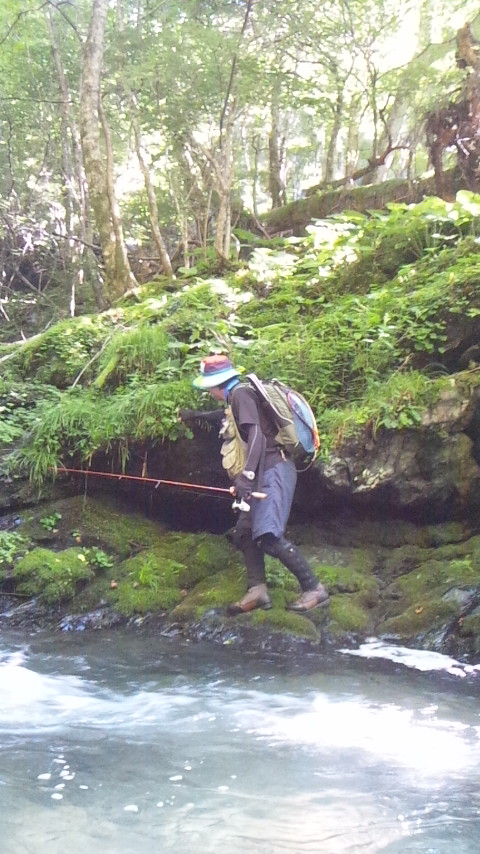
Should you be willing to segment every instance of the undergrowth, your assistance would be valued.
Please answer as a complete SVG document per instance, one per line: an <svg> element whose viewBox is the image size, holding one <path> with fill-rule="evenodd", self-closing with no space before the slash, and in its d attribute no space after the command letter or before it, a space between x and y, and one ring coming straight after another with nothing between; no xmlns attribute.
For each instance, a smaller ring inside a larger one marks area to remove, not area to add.
<svg viewBox="0 0 480 854"><path fill-rule="evenodd" d="M255 247L249 262L223 279L193 276L155 291L155 282L137 290L112 311L62 322L19 349L6 364L6 384L0 388L0 442L4 445L22 442L9 460L12 471L24 466L38 482L62 459L72 455L87 463L98 450L114 454L124 466L133 442L175 439L187 430L178 420L177 408L212 404L190 388L201 357L211 352L227 352L236 364L265 378L275 376L300 388L309 397L320 424L325 452L359 429L417 427L423 410L437 399L450 373L458 370L451 356L455 328L474 339L480 327L480 197L463 191L452 204L432 197L417 205L389 205L389 211L369 214L347 213L312 225L307 236ZM32 405L13 400L8 387L22 389L22 384L37 396Z"/></svg>

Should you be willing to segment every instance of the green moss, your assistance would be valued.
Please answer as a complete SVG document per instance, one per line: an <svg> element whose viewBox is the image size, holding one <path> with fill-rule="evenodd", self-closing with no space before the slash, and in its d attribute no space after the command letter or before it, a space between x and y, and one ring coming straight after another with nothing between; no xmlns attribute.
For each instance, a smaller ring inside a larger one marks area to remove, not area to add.
<svg viewBox="0 0 480 854"><path fill-rule="evenodd" d="M262 626L272 631L277 631L283 634L289 634L314 640L318 640L320 636L316 627L312 621L305 615L301 615L287 611L283 608L274 608L267 611L257 610L245 615L235 618L253 625Z"/></svg>
<svg viewBox="0 0 480 854"><path fill-rule="evenodd" d="M79 548L69 548L57 553L45 548L35 548L16 562L12 575L16 579L18 591L32 596L36 596L50 604L70 599L75 595L79 584L87 582L95 575L88 563L83 550Z"/></svg>
<svg viewBox="0 0 480 854"><path fill-rule="evenodd" d="M321 565L315 567L315 573L326 587L331 595L337 593L354 593L361 592L366 601L374 601L375 603L378 596L378 583L375 578L357 571L350 566L329 566Z"/></svg>
<svg viewBox="0 0 480 854"><path fill-rule="evenodd" d="M265 562L267 584L270 591L275 590L285 590L298 591L298 582L291 572L277 560L267 556Z"/></svg>
<svg viewBox="0 0 480 854"><path fill-rule="evenodd" d="M363 574L370 574L375 568L378 560L377 556L367 549L362 549L358 548L353 550L352 554L350 558L349 565L353 571L353 572Z"/></svg>
<svg viewBox="0 0 480 854"><path fill-rule="evenodd" d="M437 561L448 562L462 560L468 557L471 552L471 546L468 542L449 543L430 550L431 556Z"/></svg>
<svg viewBox="0 0 480 854"><path fill-rule="evenodd" d="M412 545L403 545L393 550L385 559L382 576L388 580L394 579L404 574L412 571L424 561L428 553L425 549Z"/></svg>
<svg viewBox="0 0 480 854"><path fill-rule="evenodd" d="M22 535L43 540L50 539L57 545L78 542L84 549L77 549L90 560L91 566L88 577L91 583L77 594L76 605L79 611L97 607L99 601L107 601L122 613L129 614L171 610L182 602L186 592L206 578L205 594L207 601L205 608L229 601L224 592L212 592L212 583L209 579L214 575L239 566L238 552L232 547L224 536L167 532L159 525L136 514L131 514L122 506L113 501L94 498L85 500L79 497L40 506L23 519ZM48 532L39 520L52 513L56 514L58 529ZM95 547L101 548L104 561L101 567L95 566ZM40 581L30 580L25 592L35 594ZM242 571L238 568L237 577L244 584ZM48 597L61 598L49 590ZM97 577L93 576L92 567L98 570Z"/></svg>
<svg viewBox="0 0 480 854"><path fill-rule="evenodd" d="M241 598L245 592L245 583L243 570L239 567L225 572L220 572L200 582L189 592L180 605L175 608L173 615L180 619L199 618L205 612L215 608L224 607L228 604Z"/></svg>
<svg viewBox="0 0 480 854"><path fill-rule="evenodd" d="M459 633L462 637L473 636L477 636L480 644L480 612L477 608L475 612L461 619L461 622L459 626Z"/></svg>
<svg viewBox="0 0 480 854"><path fill-rule="evenodd" d="M183 599L179 590L175 588L161 587L154 589L144 586L135 586L126 582L118 583L117 588L110 593L109 600L120 613L127 615L163 612L172 610Z"/></svg>
<svg viewBox="0 0 480 854"><path fill-rule="evenodd" d="M161 526L147 520L139 514L134 514L127 511L124 505L117 503L113 499L87 498L78 496L39 505L34 509L22 514L22 534L38 540L69 541L73 544L79 540L84 545L97 545L122 557L128 556L139 546L153 546L160 542L164 530ZM47 530L40 520L56 514L57 519L55 532Z"/></svg>
<svg viewBox="0 0 480 854"><path fill-rule="evenodd" d="M368 612L361 604L357 596L345 594L332 597L329 609L329 629L334 634L346 632L355 632L364 633L371 629L371 617Z"/></svg>
<svg viewBox="0 0 480 854"><path fill-rule="evenodd" d="M88 363L92 353L98 349L112 325L112 321L107 312L101 315L87 316L61 321L27 342L13 358L17 368L27 379L35 374L37 380L63 388L71 384ZM86 380L92 373L87 372Z"/></svg>
<svg viewBox="0 0 480 854"><path fill-rule="evenodd" d="M467 531L466 524L459 522L450 522L437 525L426 526L424 530L428 543L428 547L436 547L445 546L449 544L460 543L466 539Z"/></svg>
<svg viewBox="0 0 480 854"><path fill-rule="evenodd" d="M392 634L404 637L413 637L427 630L441 627L455 616L457 609L455 604L437 598L419 606L411 606L398 615L387 619L379 626L379 631L383 634Z"/></svg>
<svg viewBox="0 0 480 854"><path fill-rule="evenodd" d="M397 591L401 596L402 600L415 604L423 604L421 600L430 596L432 592L436 595L443 593L452 586L471 586L478 583L478 568L473 565L469 557L446 561L429 560L413 571L402 576L391 586L390 591Z"/></svg>
<svg viewBox="0 0 480 854"><path fill-rule="evenodd" d="M112 501L95 499L89 499L85 502L79 521L82 535L123 557L129 556L135 549L153 547L159 544L164 533L164 529L161 525L149 521L139 514L134 514Z"/></svg>

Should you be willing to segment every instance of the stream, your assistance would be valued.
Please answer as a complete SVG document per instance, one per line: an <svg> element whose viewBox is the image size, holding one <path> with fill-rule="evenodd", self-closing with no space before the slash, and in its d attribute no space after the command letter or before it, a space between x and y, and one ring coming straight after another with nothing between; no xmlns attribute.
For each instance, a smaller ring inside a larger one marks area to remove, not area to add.
<svg viewBox="0 0 480 854"><path fill-rule="evenodd" d="M0 640L0 854L151 854L155 852L249 854L363 854L419 852L426 854L473 854L480 849L480 671L432 654L384 648L377 643L358 651L288 658L249 654L227 647L145 635L126 630L92 633L17 633L6 630Z"/></svg>

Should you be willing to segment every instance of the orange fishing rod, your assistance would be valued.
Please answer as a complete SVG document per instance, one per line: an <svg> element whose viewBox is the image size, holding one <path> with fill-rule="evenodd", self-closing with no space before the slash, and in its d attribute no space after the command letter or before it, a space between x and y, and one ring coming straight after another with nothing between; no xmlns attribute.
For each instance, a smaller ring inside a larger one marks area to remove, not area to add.
<svg viewBox="0 0 480 854"><path fill-rule="evenodd" d="M146 477L95 471L88 469L88 470L69 468L62 466L58 466L56 470L61 473L66 473L79 474L85 476L96 476L147 483L154 483L156 488L161 485L171 486L201 490L211 491L228 495L232 495L229 488L223 488L185 482Z"/></svg>
<svg viewBox="0 0 480 854"><path fill-rule="evenodd" d="M204 491L215 492L230 497L235 496L235 487L224 488L157 478L152 478L141 476L135 476L89 470L69 468L62 466L57 466L57 472L66 473L79 474L88 477L91 475L96 476L147 483L151 483L155 484L155 488L162 485L199 490ZM248 505L242 501L238 502L234 502L233 508L244 510L250 509ZM259 499L266 498L266 494L261 492L252 492L252 497Z"/></svg>

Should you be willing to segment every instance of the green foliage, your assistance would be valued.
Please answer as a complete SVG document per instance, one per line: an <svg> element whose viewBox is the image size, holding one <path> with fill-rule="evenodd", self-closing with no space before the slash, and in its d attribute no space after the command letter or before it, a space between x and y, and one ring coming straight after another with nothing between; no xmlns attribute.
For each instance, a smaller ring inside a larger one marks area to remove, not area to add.
<svg viewBox="0 0 480 854"><path fill-rule="evenodd" d="M52 405L59 397L59 392L55 387L44 385L35 381L20 382L4 378L0 380L0 446L16 445L38 420L39 409L46 404Z"/></svg>
<svg viewBox="0 0 480 854"><path fill-rule="evenodd" d="M52 531L56 529L59 521L61 520L62 516L59 512L55 512L50 515L41 518L40 521L41 525L48 531Z"/></svg>
<svg viewBox="0 0 480 854"><path fill-rule="evenodd" d="M125 466L133 443L189 435L177 417L177 408L192 405L191 381L201 356L209 352L228 352L238 365L266 377L275 376L303 389L317 413L325 455L337 442L361 429L417 427L426 408L434 403L447 381L448 369L444 354L452 331L461 323L473 332L480 312L480 197L464 192L451 204L432 197L415 206L391 205L388 213L342 215L312 227L307 237L286 242L280 247L256 247L249 264L223 278L194 279L177 285L152 284L129 295L116 309L96 318L65 321L31 343L29 366L52 380L52 360L73 358L67 373L76 378L71 388L56 392L23 419L29 428L23 447L10 458L10 467L24 466L35 480L42 481L66 453L87 462L100 450L110 455L116 465ZM81 350L73 347L78 329Z"/></svg>
<svg viewBox="0 0 480 854"><path fill-rule="evenodd" d="M266 565L266 575L269 588L283 590L298 590L298 585L292 573L288 570L278 561L267 556L265 561Z"/></svg>
<svg viewBox="0 0 480 854"><path fill-rule="evenodd" d="M158 370L159 374L170 367L170 358L168 334L161 326L143 322L134 328L118 330L110 340L101 355L98 365L98 373L95 380L94 385L101 389L114 375L116 385L126 381L134 375L153 376Z"/></svg>
<svg viewBox="0 0 480 854"><path fill-rule="evenodd" d="M90 360L100 349L105 338L106 332L112 327L112 319L109 313L93 317L87 316L57 323L40 336L26 343L15 356L13 362L19 373L26 379L34 375L38 382L52 385L58 388L66 388L76 380L80 372L84 371Z"/></svg>
<svg viewBox="0 0 480 854"><path fill-rule="evenodd" d="M93 547L84 551L84 554L90 566L95 569L101 570L113 567L115 562L113 557L105 552L104 550L97 547Z"/></svg>
<svg viewBox="0 0 480 854"><path fill-rule="evenodd" d="M0 531L0 579L6 568L12 564L17 556L21 554L28 546L28 542L27 538L17 532L4 531Z"/></svg>

